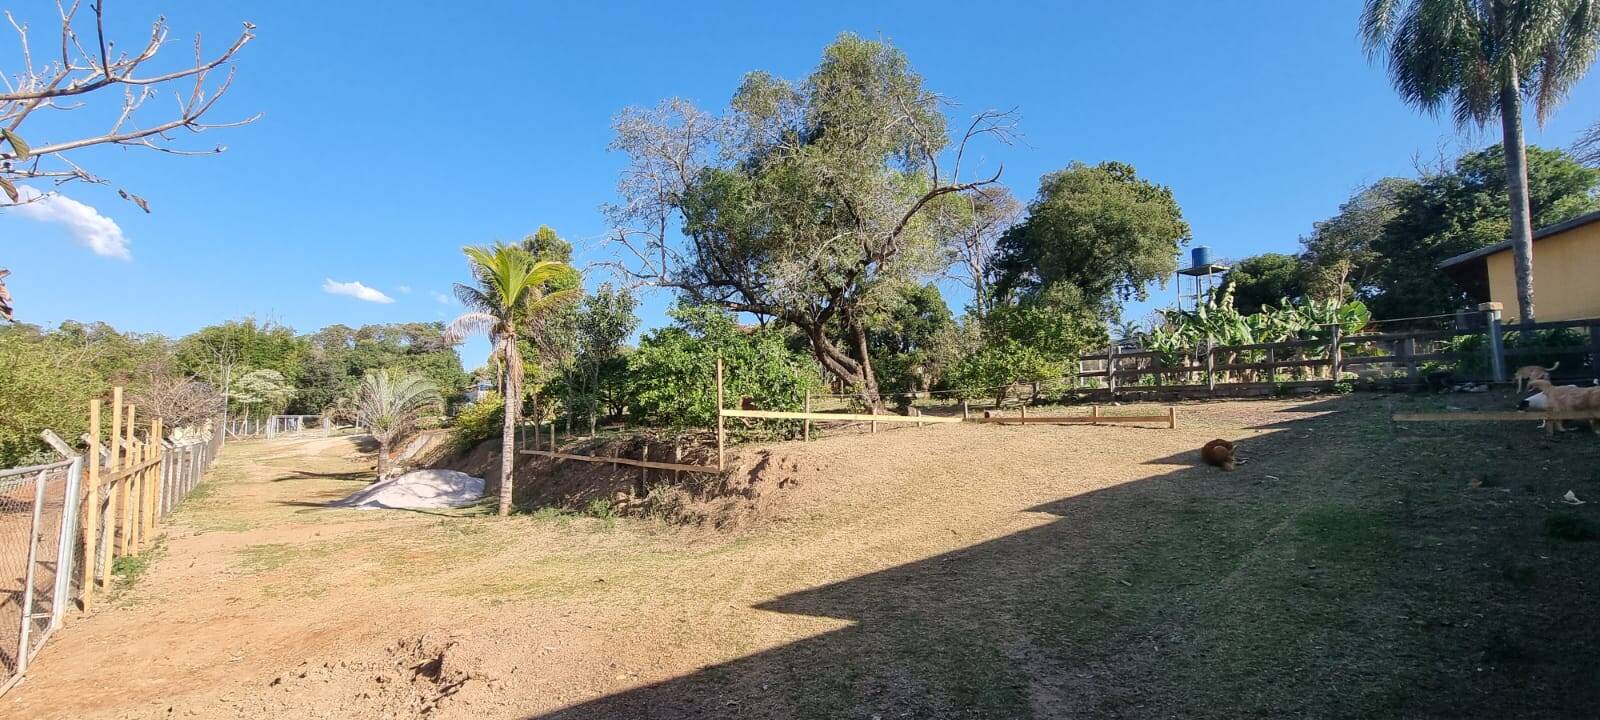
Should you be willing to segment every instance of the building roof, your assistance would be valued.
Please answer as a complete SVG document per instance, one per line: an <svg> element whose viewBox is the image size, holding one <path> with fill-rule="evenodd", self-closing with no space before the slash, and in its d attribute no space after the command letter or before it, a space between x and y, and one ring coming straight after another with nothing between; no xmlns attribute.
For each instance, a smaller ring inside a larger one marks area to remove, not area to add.
<svg viewBox="0 0 1600 720"><path fill-rule="evenodd" d="M1495 254L1512 248L1513 241L1509 239L1446 259L1438 264L1438 269L1446 269ZM1576 217L1560 223L1539 229L1534 233L1532 239L1536 240L1589 224L1600 221L1600 210Z"/></svg>

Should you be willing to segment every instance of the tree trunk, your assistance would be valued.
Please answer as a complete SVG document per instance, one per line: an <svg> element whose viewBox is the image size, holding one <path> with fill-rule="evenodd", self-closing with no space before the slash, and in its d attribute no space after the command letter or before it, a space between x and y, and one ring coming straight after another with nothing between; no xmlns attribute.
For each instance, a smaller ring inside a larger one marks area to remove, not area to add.
<svg viewBox="0 0 1600 720"><path fill-rule="evenodd" d="M389 441L381 441L377 457L377 481L381 481L385 479L385 475L388 469L389 445Z"/></svg>
<svg viewBox="0 0 1600 720"><path fill-rule="evenodd" d="M825 370L853 389L869 409L885 410L878 392L878 387L869 365L865 365L838 347L828 335L822 323L796 323L806 334L814 356Z"/></svg>
<svg viewBox="0 0 1600 720"><path fill-rule="evenodd" d="M1532 259L1533 252L1529 185L1521 113L1521 101L1514 66L1511 79L1500 91L1500 111L1503 133L1503 145L1506 167L1506 181L1509 200L1512 245L1514 250L1514 264L1519 323L1523 325L1523 333L1530 332L1529 326L1535 319Z"/></svg>
<svg viewBox="0 0 1600 720"><path fill-rule="evenodd" d="M520 386L517 375L519 368L513 338L508 350L508 357L504 363L506 376L503 384L506 389L506 393L503 399L503 418L502 451L498 511L499 516L509 516L513 500L515 439L516 420L520 406Z"/></svg>

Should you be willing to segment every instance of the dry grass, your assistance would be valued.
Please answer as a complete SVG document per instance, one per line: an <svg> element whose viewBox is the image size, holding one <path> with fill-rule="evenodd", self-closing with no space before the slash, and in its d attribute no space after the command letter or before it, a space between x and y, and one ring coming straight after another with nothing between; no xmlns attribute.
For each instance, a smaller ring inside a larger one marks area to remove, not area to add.
<svg viewBox="0 0 1600 720"><path fill-rule="evenodd" d="M744 449L742 463L762 504L760 522L736 533L550 510L501 519L470 513L363 512L319 506L364 484L371 461L345 438L233 444L222 457L210 493L179 510L163 557L128 592L140 602L71 622L0 709L15 717L526 717L1424 717L1586 717L1600 702L1592 671L1600 657L1589 587L1599 565L1595 544L1548 536L1545 519L1559 509L1593 522L1595 504L1570 510L1553 502L1568 488L1600 500L1600 442L1574 434L1548 441L1529 425L1395 428L1386 419L1393 403L1430 404L1432 399L1354 397L1327 401L1242 402L1184 406L1179 431L1136 427L942 426ZM1232 474L1197 465L1196 448L1211 437L1235 439L1248 462Z"/></svg>

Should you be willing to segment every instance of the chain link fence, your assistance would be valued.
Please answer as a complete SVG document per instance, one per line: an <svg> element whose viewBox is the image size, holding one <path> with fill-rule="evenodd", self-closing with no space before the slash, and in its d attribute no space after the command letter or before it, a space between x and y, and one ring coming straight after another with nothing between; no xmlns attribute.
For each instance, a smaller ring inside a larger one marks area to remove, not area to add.
<svg viewBox="0 0 1600 720"><path fill-rule="evenodd" d="M122 438L86 437L86 452L61 461L40 465L0 470L0 693L5 693L25 676L29 663L63 621L75 599L88 609L96 589L110 586L115 560L151 547L158 522L172 512L199 484L222 447L223 435L221 425L208 422L205 429L183 433L176 441L157 438L147 432L141 442L131 431ZM160 435L159 422L150 428Z"/></svg>
<svg viewBox="0 0 1600 720"><path fill-rule="evenodd" d="M0 471L0 600L0 669L8 687L24 674L29 661L61 621L73 591L73 570L77 554L72 539L77 533L78 502L83 470L83 457L48 464Z"/></svg>

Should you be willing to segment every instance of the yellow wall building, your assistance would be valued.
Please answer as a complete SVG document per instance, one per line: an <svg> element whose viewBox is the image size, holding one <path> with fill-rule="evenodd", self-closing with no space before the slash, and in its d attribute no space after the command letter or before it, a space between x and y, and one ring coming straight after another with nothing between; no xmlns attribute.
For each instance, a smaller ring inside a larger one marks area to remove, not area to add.
<svg viewBox="0 0 1600 720"><path fill-rule="evenodd" d="M1542 322L1594 318L1600 318L1600 211L1537 230L1534 235L1533 274L1537 319ZM1509 240L1448 259L1439 265L1475 302L1495 301L1503 304L1503 317L1507 323L1515 323L1519 315L1514 268L1514 254Z"/></svg>

